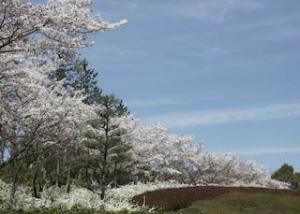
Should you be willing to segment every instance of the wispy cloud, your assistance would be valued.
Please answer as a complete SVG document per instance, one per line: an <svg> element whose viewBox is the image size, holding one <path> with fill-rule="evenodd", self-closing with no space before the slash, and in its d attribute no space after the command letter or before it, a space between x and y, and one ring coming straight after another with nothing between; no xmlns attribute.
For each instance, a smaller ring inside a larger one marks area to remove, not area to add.
<svg viewBox="0 0 300 214"><path fill-rule="evenodd" d="M274 155L289 154L293 155L298 154L300 154L300 147L296 148L269 148L253 150L250 149L244 150L231 151L229 152L230 154L243 155Z"/></svg>
<svg viewBox="0 0 300 214"><path fill-rule="evenodd" d="M281 104L263 107L259 107L243 109L226 110L208 111L204 112L202 111L198 111L187 113L175 113L164 115L159 116L154 118L148 118L148 120L162 123L163 124L170 128L180 127L199 126L205 126L223 124L241 122L250 122L288 118L300 117L300 103L292 103L290 104Z"/></svg>
<svg viewBox="0 0 300 214"><path fill-rule="evenodd" d="M187 53L188 55L201 58L204 59L213 59L218 57L222 57L226 55L230 54L230 51L224 48L220 47L209 47L203 46L201 50L195 51L191 51L190 49Z"/></svg>
<svg viewBox="0 0 300 214"><path fill-rule="evenodd" d="M190 17L208 20L218 22L223 22L227 14L233 11L238 10L255 10L264 8L265 0L251 0L247 1L235 0L193 0L189 1L180 1L176 4L175 11L182 15Z"/></svg>
<svg viewBox="0 0 300 214"><path fill-rule="evenodd" d="M136 100L126 101L126 105L133 108L153 107L163 106L167 106L176 105L182 102L179 100L170 99L166 98L159 98L161 99L156 99L140 100Z"/></svg>

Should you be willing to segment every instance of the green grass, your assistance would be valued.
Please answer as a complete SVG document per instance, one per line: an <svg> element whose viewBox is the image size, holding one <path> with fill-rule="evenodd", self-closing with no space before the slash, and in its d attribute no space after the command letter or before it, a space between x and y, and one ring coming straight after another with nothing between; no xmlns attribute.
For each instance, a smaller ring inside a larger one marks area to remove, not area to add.
<svg viewBox="0 0 300 214"><path fill-rule="evenodd" d="M286 194L255 193L243 193L235 192L220 196L210 200L205 200L194 202L191 206L187 208L182 210L182 213L195 214L254 214L300 214L300 197Z"/></svg>

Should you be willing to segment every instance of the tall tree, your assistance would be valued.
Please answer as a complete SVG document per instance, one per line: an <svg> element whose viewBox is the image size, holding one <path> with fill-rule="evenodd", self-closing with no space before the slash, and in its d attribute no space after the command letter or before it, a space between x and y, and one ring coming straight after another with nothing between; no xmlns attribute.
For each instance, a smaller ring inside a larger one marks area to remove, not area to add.
<svg viewBox="0 0 300 214"><path fill-rule="evenodd" d="M80 91L86 98L82 101L89 105L99 103L102 95L102 91L98 85L99 84L97 80L98 73L95 70L88 67L88 63L86 59L82 59L73 63L68 63L62 64L59 68L54 74L54 78L58 81L64 81L64 86L67 88L71 88L76 91Z"/></svg>
<svg viewBox="0 0 300 214"><path fill-rule="evenodd" d="M51 130L51 121L55 124L60 121L68 121L70 126L65 126L68 134L76 130L71 121L85 121L82 119L76 120L89 111L88 105L82 105L82 98L77 94L70 96L69 92L60 87L59 82L51 80L49 76L63 63L76 61L78 57L77 49L87 47L91 44L87 38L90 33L110 30L121 25L126 22L112 24L108 23L99 18L95 18L91 15L89 7L93 1L89 0L66 1L62 0L48 1L47 5L36 5L30 4L23 0L0 0L0 112L0 139L1 155L7 151L6 158L1 157L0 170L9 165L14 167L11 176L13 183L11 193L11 205L13 205L17 185L21 170L17 170L23 166L24 160L31 155L33 151L37 151L41 149L31 149L37 146L61 144L54 139L53 134L46 130ZM65 100L71 100L70 104L74 103L74 109L68 110Z"/></svg>
<svg viewBox="0 0 300 214"><path fill-rule="evenodd" d="M101 109L96 110L97 117L89 121L89 129L85 134L86 139L84 143L88 152L87 158L89 164L88 168L92 171L92 176L98 183L101 189L101 198L104 199L107 186L112 182L116 183L121 182L121 175L124 179L124 173L130 174L128 168L130 165L131 157L130 153L131 145L123 141L122 136L125 134L124 129L120 128L118 117L126 115L127 109L123 107L123 105L121 101L113 96L103 96L101 102Z"/></svg>

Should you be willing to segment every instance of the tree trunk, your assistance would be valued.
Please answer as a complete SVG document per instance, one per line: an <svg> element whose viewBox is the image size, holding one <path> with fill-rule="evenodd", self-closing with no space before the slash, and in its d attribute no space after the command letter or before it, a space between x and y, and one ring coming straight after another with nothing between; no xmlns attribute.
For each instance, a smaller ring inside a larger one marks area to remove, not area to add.
<svg viewBox="0 0 300 214"><path fill-rule="evenodd" d="M105 196L106 188L103 184L101 187L101 195L100 196L101 200L104 200Z"/></svg>
<svg viewBox="0 0 300 214"><path fill-rule="evenodd" d="M67 193L70 193L71 187L71 165L70 163L68 167L67 182Z"/></svg>
<svg viewBox="0 0 300 214"><path fill-rule="evenodd" d="M1 138L2 134L2 125L0 125L0 163L1 165L4 161L4 148L5 150L4 140L1 140L2 136Z"/></svg>
<svg viewBox="0 0 300 214"><path fill-rule="evenodd" d="M105 148L103 160L104 160L103 163L102 174L101 178L102 176L100 183L101 181L101 199L103 200L105 196L106 187L107 183L106 185L107 175L107 148L105 145Z"/></svg>
<svg viewBox="0 0 300 214"><path fill-rule="evenodd" d="M59 181L60 169L60 164L59 157L58 155L56 166L56 180L55 184L56 182L56 187L60 186L59 185ZM59 155L59 152L58 153Z"/></svg>
<svg viewBox="0 0 300 214"><path fill-rule="evenodd" d="M114 163L114 168L112 174L112 178L113 182L112 185L114 189L117 185L117 179L118 181L117 176L117 162Z"/></svg>
<svg viewBox="0 0 300 214"><path fill-rule="evenodd" d="M1 165L4 161L4 151L5 149L4 142L0 140L0 163Z"/></svg>
<svg viewBox="0 0 300 214"><path fill-rule="evenodd" d="M105 135L105 144L103 156L103 163L101 184L101 199L103 200L105 197L106 188L107 184L107 168L107 164L108 146L108 142L109 138L108 136L109 128L108 130L109 125L109 121L108 118L106 122Z"/></svg>
<svg viewBox="0 0 300 214"><path fill-rule="evenodd" d="M12 165L14 172L13 171L12 184L10 194L9 203L11 207L14 207L15 205L15 195L17 190L18 180L19 172L21 168L21 165L18 165L16 168L16 164L14 160Z"/></svg>
<svg viewBox="0 0 300 214"><path fill-rule="evenodd" d="M40 187L37 187L38 175L38 169L36 169L34 173L33 179L32 182L32 196L36 198L40 198L39 191Z"/></svg>

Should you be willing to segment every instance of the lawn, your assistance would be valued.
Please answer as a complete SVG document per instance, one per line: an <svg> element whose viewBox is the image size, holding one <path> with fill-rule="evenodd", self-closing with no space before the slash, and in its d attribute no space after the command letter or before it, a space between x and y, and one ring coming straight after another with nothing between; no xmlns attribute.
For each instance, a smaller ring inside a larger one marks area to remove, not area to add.
<svg viewBox="0 0 300 214"><path fill-rule="evenodd" d="M241 213L246 214L253 214L257 213L262 214L300 214L300 197L292 195L286 194L259 193L251 193L233 192L231 193L225 194L209 200L200 200L195 202L189 207L182 210L182 213L195 214L207 213L208 214L237 214Z"/></svg>

